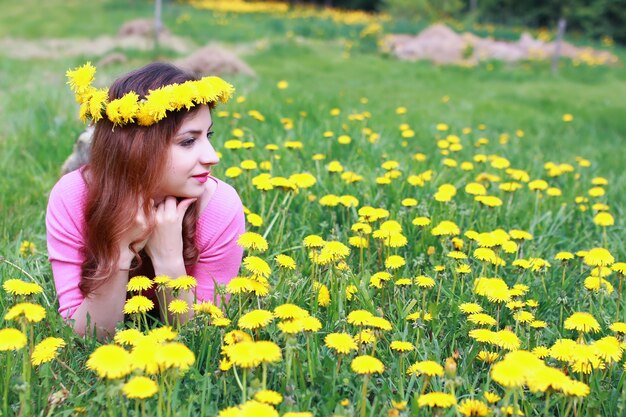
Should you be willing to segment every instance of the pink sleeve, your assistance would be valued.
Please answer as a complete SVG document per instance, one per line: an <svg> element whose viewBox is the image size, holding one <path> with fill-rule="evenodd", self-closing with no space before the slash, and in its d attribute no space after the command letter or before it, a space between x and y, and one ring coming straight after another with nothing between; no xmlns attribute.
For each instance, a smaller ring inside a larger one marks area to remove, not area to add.
<svg viewBox="0 0 626 417"><path fill-rule="evenodd" d="M59 312L64 319L70 318L75 310L82 302L84 298L78 287L81 275L81 265L83 261L82 249L84 245L84 209L85 187L81 175L77 170L64 177L55 185L50 194L46 217L47 241L48 253L59 303Z"/></svg>
<svg viewBox="0 0 626 417"><path fill-rule="evenodd" d="M245 220L242 203L235 190L226 183L218 181L218 189L207 206L200 215L197 231L197 242L200 253L198 263L187 272L198 280L198 286L196 290L197 299L210 301L219 304L220 300L215 298L215 285L226 285L237 275L242 259L243 249L236 244L239 237L245 230Z"/></svg>

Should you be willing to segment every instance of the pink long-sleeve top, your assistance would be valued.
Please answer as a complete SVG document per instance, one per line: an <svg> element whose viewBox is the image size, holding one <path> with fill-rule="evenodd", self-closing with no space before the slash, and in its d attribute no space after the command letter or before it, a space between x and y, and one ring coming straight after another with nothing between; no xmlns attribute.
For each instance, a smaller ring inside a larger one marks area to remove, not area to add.
<svg viewBox="0 0 626 417"><path fill-rule="evenodd" d="M59 305L59 313L65 318L71 318L76 308L80 306L84 299L78 287L81 277L81 266L84 259L82 253L85 243L86 227L84 217L87 194L87 188L81 169L67 174L59 180L50 193L46 216L47 244ZM225 285L237 274L242 260L243 249L236 244L238 238L244 231L245 223L242 203L234 188L218 179L211 177L217 184L215 191L205 208L201 211L196 228L196 245L200 252L198 261L195 265L186 267L187 274L195 277L197 281L196 296L198 300L214 301L214 284Z"/></svg>

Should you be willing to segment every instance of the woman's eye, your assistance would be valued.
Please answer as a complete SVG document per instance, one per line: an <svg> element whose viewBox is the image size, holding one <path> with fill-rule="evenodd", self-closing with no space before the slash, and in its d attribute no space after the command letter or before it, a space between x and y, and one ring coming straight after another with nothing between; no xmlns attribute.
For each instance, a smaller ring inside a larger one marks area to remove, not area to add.
<svg viewBox="0 0 626 417"><path fill-rule="evenodd" d="M182 141L181 144L184 147L189 147L193 145L195 143L196 139L194 138L190 138Z"/></svg>
<svg viewBox="0 0 626 417"><path fill-rule="evenodd" d="M210 139L211 139L214 133L214 131L210 131L208 132L207 133L207 138Z"/></svg>

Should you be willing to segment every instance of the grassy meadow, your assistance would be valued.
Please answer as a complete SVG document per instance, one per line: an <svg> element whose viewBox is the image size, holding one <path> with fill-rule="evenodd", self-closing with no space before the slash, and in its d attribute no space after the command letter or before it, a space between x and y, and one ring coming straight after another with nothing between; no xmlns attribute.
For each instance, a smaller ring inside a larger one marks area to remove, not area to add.
<svg viewBox="0 0 626 417"><path fill-rule="evenodd" d="M626 411L625 365L622 353L626 346L624 211L626 124L626 52L617 45L611 49L621 60L615 68L562 61L557 75L551 75L549 62L483 63L475 67L437 66L427 62L401 62L376 51L376 38L359 34L378 18L306 11L293 14L216 12L177 2L164 2L164 24L174 33L202 45L213 41L238 50L257 76L222 76L238 89L234 99L214 111L214 143L223 158L212 172L236 188L249 212L244 244L247 257L234 284L219 291L232 297L222 312L203 304L190 324L150 330L133 314L113 342L78 337L60 320L46 248L44 219L48 193L58 179L61 166L83 128L64 71L102 57L89 55L40 59L15 59L0 50L0 270L3 283L14 278L38 284L44 291L31 295L13 295L15 280L0 290L0 415L75 416L276 416L280 415L349 416L485 415L568 416L624 415ZM90 38L115 34L123 21L151 16L153 4L145 0L25 1L2 4L0 39ZM175 52L124 51L129 61L97 69L96 86L106 86L119 75L155 59L176 59ZM425 25L381 19L385 33L414 32ZM14 307L22 302L37 303L45 309L19 313ZM519 31L496 27L496 33L511 39ZM49 346L34 347L50 336Z"/></svg>

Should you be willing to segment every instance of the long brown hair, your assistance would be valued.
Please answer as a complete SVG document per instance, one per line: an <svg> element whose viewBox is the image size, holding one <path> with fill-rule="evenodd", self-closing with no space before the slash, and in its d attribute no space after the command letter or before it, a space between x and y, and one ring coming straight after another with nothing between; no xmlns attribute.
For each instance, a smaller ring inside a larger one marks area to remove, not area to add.
<svg viewBox="0 0 626 417"><path fill-rule="evenodd" d="M85 211L86 233L86 244L84 248L84 260L79 288L83 296L87 296L119 271L120 243L122 235L133 227L138 210L143 210L148 220L148 231L130 246L135 256L130 276L135 275L139 267L142 272L153 270L150 259L134 250L133 245L147 238L154 227L151 211L151 200L162 180L162 176L168 161L168 149L176 133L187 116L195 111L196 107L189 110L168 112L166 117L159 122L147 127L132 123L122 126L115 126L105 117L95 124L90 160L84 172L88 186L88 191ZM133 90L143 99L152 90L173 83L183 83L197 78L172 65L163 63L153 63L118 78L109 89L109 100L116 99ZM198 203L193 203L185 214L182 230L184 263L188 266L197 262L198 252L194 242L198 212Z"/></svg>

